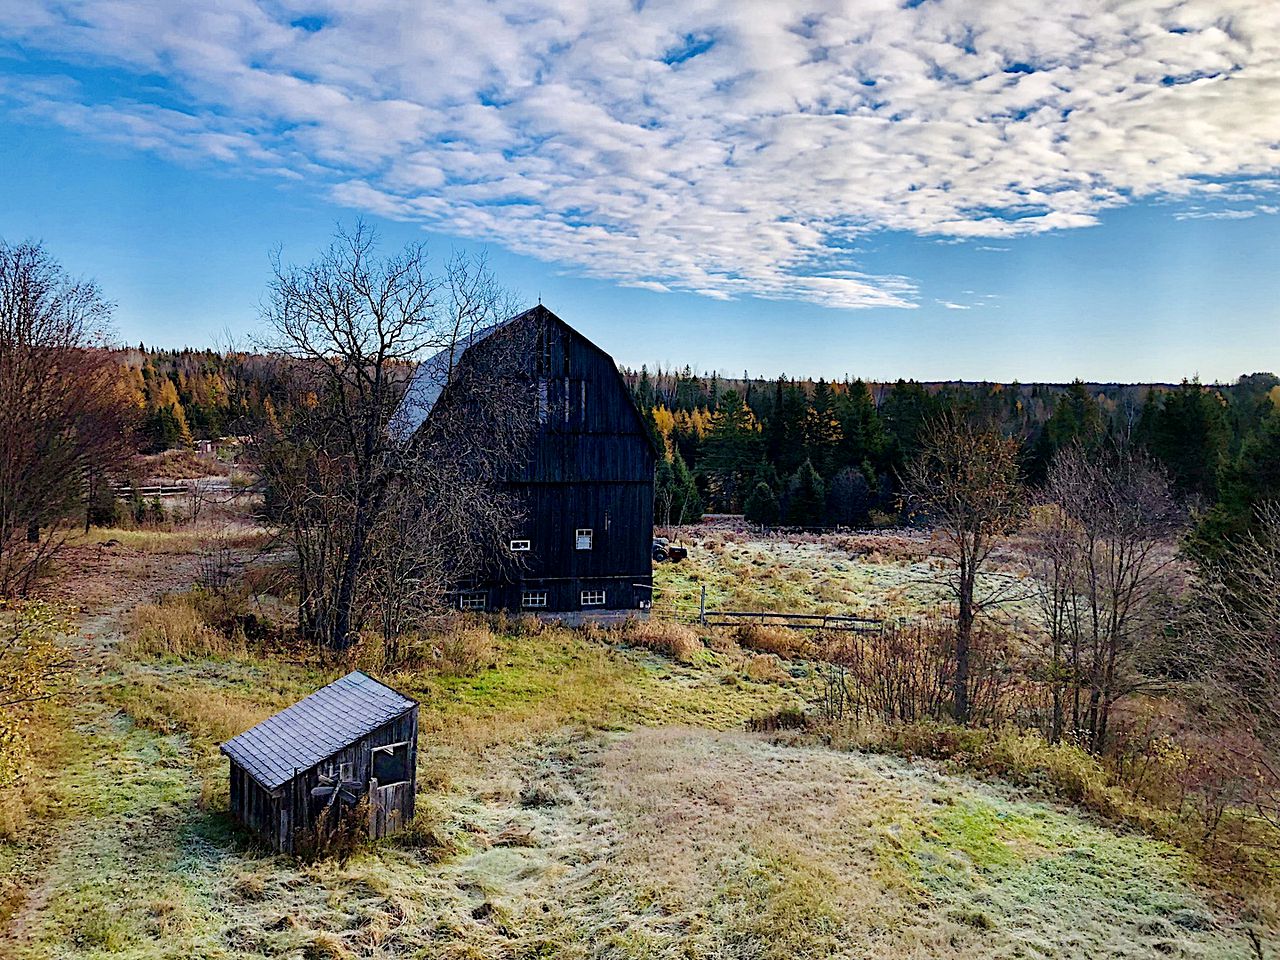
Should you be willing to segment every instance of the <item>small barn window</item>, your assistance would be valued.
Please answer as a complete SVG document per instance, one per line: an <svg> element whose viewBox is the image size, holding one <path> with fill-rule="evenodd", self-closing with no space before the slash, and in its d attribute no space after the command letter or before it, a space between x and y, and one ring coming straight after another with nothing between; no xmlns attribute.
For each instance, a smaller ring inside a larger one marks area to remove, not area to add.
<svg viewBox="0 0 1280 960"><path fill-rule="evenodd" d="M575 548L578 550L591 550L593 546L593 530L590 528L578 528L575 533Z"/></svg>
<svg viewBox="0 0 1280 960"><path fill-rule="evenodd" d="M468 592L460 595L459 600L459 608L463 610L482 610L486 609L487 603L487 598L485 592Z"/></svg>
<svg viewBox="0 0 1280 960"><path fill-rule="evenodd" d="M522 592L521 605L525 609L544 608L547 606L548 598L548 594L546 590L526 590Z"/></svg>
<svg viewBox="0 0 1280 960"><path fill-rule="evenodd" d="M526 539L520 540L511 540L509 545L512 552L525 552L531 550L531 541Z"/></svg>
<svg viewBox="0 0 1280 960"><path fill-rule="evenodd" d="M409 743L399 743L383 747L375 748L373 752L373 775L380 787L409 780L408 751Z"/></svg>
<svg viewBox="0 0 1280 960"><path fill-rule="evenodd" d="M538 381L537 387L536 410L536 419L539 424L546 424L549 416L549 385L547 379L543 378Z"/></svg>
<svg viewBox="0 0 1280 960"><path fill-rule="evenodd" d="M604 590L585 590L581 592L581 602L582 606L603 606L606 601L606 595Z"/></svg>

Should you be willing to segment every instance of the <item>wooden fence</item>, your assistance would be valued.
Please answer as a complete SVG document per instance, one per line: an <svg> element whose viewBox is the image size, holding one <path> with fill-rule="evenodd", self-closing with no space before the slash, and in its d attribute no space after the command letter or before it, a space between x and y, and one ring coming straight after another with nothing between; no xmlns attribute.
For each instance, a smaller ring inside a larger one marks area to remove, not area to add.
<svg viewBox="0 0 1280 960"><path fill-rule="evenodd" d="M655 587L651 614L664 618L709 627L727 627L755 624L778 626L790 629L878 633L882 627L882 620L852 615L799 613L753 610L709 609L706 602L706 589L704 585L697 597L672 595Z"/></svg>

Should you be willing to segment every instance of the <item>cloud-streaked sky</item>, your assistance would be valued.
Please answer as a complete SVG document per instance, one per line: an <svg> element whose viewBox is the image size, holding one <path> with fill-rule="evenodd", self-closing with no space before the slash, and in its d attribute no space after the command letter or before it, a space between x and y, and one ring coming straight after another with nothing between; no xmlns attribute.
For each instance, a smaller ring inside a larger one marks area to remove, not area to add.
<svg viewBox="0 0 1280 960"><path fill-rule="evenodd" d="M31 0L0 5L0 148L13 175L0 186L0 236L63 241L111 292L111 262L124 244L139 256L120 283L144 292L137 304L121 299L121 328L157 322L141 262L192 256L184 245L157 246L150 215L129 232L100 197L142 209L172 187L169 233L240 246L260 264L276 241L319 248L334 218L360 211L381 221L390 240L428 230L434 244L487 245L530 295L534 288L582 310L610 315L584 324L622 358L797 373L993 377L1225 377L1280 361L1280 4L1276 0L1087 2L907 0L846 3L724 2L386 2ZM248 307L249 270L234 268L188 307L186 339L199 343ZM648 352L624 317L636 309L665 317ZM265 223L201 231L238 201ZM830 349L864 342L875 334L874 371ZM673 318L719 331L719 339L693 335L682 342ZM1226 272L1214 268L1225 248L1236 251ZM1054 355L1062 324L1079 324ZM151 289L167 288L162 265Z"/></svg>

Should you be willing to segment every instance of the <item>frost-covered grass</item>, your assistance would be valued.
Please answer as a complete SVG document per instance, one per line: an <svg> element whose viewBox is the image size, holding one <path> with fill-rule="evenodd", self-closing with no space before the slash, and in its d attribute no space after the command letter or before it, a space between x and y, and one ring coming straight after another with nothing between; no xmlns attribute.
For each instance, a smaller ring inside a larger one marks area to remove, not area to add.
<svg viewBox="0 0 1280 960"><path fill-rule="evenodd" d="M697 528L687 528L692 532L682 540L691 548L687 561L654 565L658 608L696 612L701 589L705 586L708 608L870 616L883 618L934 614L951 600L945 580L945 562L932 554L933 546L920 535L891 534L759 535L728 531L698 532ZM992 592L1024 577L1025 572L1007 558L999 558L979 580L979 595ZM1013 626L1037 620L1036 604L1028 597L1001 606L998 614ZM1015 589L1016 596L1027 592Z"/></svg>
<svg viewBox="0 0 1280 960"><path fill-rule="evenodd" d="M216 744L346 670L303 657L267 656L248 648L122 641L110 623L159 629L162 624L121 608L96 623L101 652L65 716L66 747L50 756L43 806L25 837L0 842L0 870L19 879L2 892L15 913L0 956L19 958L259 958L263 957L634 958L1148 957L1256 958L1249 930L1272 952L1277 930L1203 883L1183 853L1158 841L1104 827L1077 810L897 757L780 742L742 731L751 720L795 709L812 690L784 661L694 632L532 630L496 622L476 662L456 671L421 665L382 676L421 701L418 817L407 834L360 849L347 860L303 864L265 851L226 816L226 769ZM763 578L796 601L818 597L808 571L800 578L776 571ZM660 569L685 577L703 568L696 562Z"/></svg>

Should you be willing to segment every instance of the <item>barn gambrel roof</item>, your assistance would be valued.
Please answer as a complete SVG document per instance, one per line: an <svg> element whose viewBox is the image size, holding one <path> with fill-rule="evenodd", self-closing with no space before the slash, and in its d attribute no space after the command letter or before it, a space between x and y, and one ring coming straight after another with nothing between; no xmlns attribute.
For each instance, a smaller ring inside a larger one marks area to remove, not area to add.
<svg viewBox="0 0 1280 960"><path fill-rule="evenodd" d="M263 787L271 791L284 785L298 773L311 768L415 707L417 703L359 671L353 671L221 745L221 750Z"/></svg>
<svg viewBox="0 0 1280 960"><path fill-rule="evenodd" d="M390 430L402 440L410 438L427 420L461 358L469 349L496 333L529 319L559 324L586 346L612 359L609 354L540 303L495 325L473 331L453 345L442 350L421 362L415 371L400 406L392 420ZM643 435L656 457L661 458L662 452L656 446L622 374L614 365L619 388L626 397L635 419L639 433Z"/></svg>

